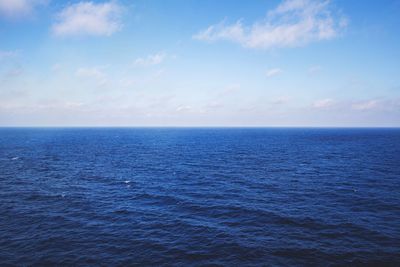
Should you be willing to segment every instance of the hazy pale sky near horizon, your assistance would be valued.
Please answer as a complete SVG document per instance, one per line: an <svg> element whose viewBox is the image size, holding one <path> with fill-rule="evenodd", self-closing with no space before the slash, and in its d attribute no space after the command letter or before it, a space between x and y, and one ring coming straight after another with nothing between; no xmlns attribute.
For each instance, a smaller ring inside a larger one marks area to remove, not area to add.
<svg viewBox="0 0 400 267"><path fill-rule="evenodd" d="M251 1L211 0L66 1L44 0L0 0L0 126L400 126L400 0L367 1L345 0L255 0Z"/></svg>

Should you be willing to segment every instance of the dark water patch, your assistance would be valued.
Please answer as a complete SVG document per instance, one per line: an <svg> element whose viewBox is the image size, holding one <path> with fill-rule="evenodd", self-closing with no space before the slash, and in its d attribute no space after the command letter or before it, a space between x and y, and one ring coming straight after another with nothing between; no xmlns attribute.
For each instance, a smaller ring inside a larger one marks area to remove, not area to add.
<svg viewBox="0 0 400 267"><path fill-rule="evenodd" d="M400 130L393 129L208 129L0 129L0 265L55 265L74 266L78 265L219 266L311 265L330 266L398 266L400 262Z"/></svg>

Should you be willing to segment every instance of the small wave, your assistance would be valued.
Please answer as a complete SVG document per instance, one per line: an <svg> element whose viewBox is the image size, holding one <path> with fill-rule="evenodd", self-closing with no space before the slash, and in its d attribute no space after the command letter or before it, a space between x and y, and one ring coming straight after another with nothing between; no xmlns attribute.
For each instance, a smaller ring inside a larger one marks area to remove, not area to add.
<svg viewBox="0 0 400 267"><path fill-rule="evenodd" d="M14 157L10 160L18 160L20 158L18 157Z"/></svg>

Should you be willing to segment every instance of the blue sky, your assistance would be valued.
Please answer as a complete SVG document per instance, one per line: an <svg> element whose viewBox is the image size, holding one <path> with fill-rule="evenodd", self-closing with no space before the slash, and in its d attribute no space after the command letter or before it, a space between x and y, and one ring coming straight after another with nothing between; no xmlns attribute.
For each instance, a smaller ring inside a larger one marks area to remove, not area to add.
<svg viewBox="0 0 400 267"><path fill-rule="evenodd" d="M297 0L211 1L205 0L113 1L0 0L0 126L400 126L400 1Z"/></svg>

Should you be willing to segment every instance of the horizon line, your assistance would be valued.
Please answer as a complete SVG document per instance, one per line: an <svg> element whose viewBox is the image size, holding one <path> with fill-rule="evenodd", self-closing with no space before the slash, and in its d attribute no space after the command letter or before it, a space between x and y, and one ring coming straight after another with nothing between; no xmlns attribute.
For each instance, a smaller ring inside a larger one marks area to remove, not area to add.
<svg viewBox="0 0 400 267"><path fill-rule="evenodd" d="M81 125L56 125L52 126L48 125L19 125L15 126L11 125L0 125L0 128L323 128L330 129L328 128L358 129L366 128L373 129L399 129L400 126L345 126L341 125L333 126L311 126L307 125L293 126L277 126L267 125L263 126L255 125L246 126L236 125L190 125L186 126L182 125L115 125L117 126L109 125L91 125L87 126Z"/></svg>

